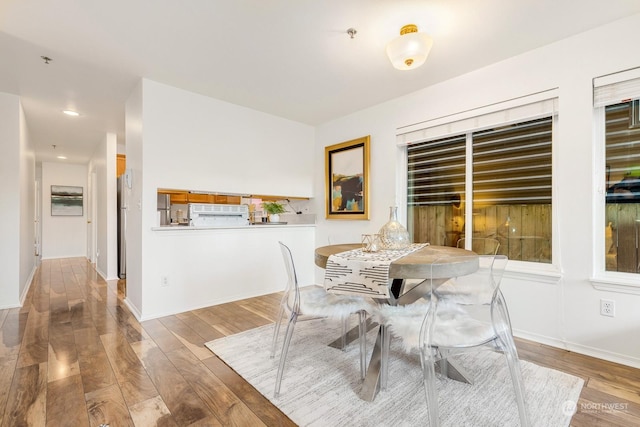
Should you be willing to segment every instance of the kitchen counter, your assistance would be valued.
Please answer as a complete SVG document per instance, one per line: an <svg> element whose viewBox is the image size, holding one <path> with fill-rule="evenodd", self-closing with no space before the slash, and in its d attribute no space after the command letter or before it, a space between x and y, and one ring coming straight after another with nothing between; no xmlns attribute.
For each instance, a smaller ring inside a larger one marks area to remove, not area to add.
<svg viewBox="0 0 640 427"><path fill-rule="evenodd" d="M244 230L249 229L285 228L313 227L317 224L282 224L260 223L260 224L228 226L199 226L177 225L160 226L150 228L154 231L177 231L188 230L192 231L196 230L217 230L240 229Z"/></svg>
<svg viewBox="0 0 640 427"><path fill-rule="evenodd" d="M148 238L143 250L156 261L147 271L148 288L156 299L148 309L148 318L160 317L170 312L181 312L251 297L283 291L287 278L278 241L284 242L297 253L296 269L300 283L313 283L315 273L314 256L316 224L263 225L226 227L207 227L175 226L149 227L144 232Z"/></svg>

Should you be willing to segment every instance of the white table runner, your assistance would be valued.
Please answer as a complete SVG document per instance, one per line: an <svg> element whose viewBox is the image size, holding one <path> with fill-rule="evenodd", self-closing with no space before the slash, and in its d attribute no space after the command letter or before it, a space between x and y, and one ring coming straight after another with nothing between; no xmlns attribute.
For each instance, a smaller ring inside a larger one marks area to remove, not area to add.
<svg viewBox="0 0 640 427"><path fill-rule="evenodd" d="M389 267L392 262L429 244L427 243L412 244L404 250L382 250L375 252L363 252L361 248L332 255L328 258L325 273L324 285L327 292L338 294L356 295L374 298L390 298Z"/></svg>

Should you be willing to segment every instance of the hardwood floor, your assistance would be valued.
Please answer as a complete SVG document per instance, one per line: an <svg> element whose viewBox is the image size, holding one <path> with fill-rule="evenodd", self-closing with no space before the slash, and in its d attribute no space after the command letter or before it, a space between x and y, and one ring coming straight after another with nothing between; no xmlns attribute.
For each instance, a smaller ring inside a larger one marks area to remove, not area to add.
<svg viewBox="0 0 640 427"><path fill-rule="evenodd" d="M128 310L116 289L109 288L84 258L45 260L38 270L22 308L0 310L0 425L5 426L154 426L288 426L294 424L265 398L202 345L209 340L274 322L280 295L274 294L201 309L139 323ZM640 370L523 340L517 340L520 358L585 378L585 385L571 426L621 426L640 425Z"/></svg>

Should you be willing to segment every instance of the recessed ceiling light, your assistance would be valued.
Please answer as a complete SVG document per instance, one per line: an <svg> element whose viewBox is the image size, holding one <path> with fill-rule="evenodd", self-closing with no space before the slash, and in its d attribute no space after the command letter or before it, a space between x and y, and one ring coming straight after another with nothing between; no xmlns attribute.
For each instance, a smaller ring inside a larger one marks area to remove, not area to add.
<svg viewBox="0 0 640 427"><path fill-rule="evenodd" d="M61 156L57 156L58 159L63 159L63 160L68 158L65 156L59 155Z"/></svg>
<svg viewBox="0 0 640 427"><path fill-rule="evenodd" d="M64 110L63 113L70 116L79 116L79 113L71 110Z"/></svg>

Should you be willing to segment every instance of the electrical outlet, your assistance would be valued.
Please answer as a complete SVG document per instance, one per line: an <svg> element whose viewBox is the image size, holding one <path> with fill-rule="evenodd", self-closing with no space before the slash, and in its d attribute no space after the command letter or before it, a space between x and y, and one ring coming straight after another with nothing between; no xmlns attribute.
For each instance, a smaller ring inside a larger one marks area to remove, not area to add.
<svg viewBox="0 0 640 427"><path fill-rule="evenodd" d="M167 287L169 286L168 277L166 276L162 276L161 279L161 286L163 287Z"/></svg>
<svg viewBox="0 0 640 427"><path fill-rule="evenodd" d="M600 314L604 316L615 317L615 301L611 300L601 299L600 302Z"/></svg>

